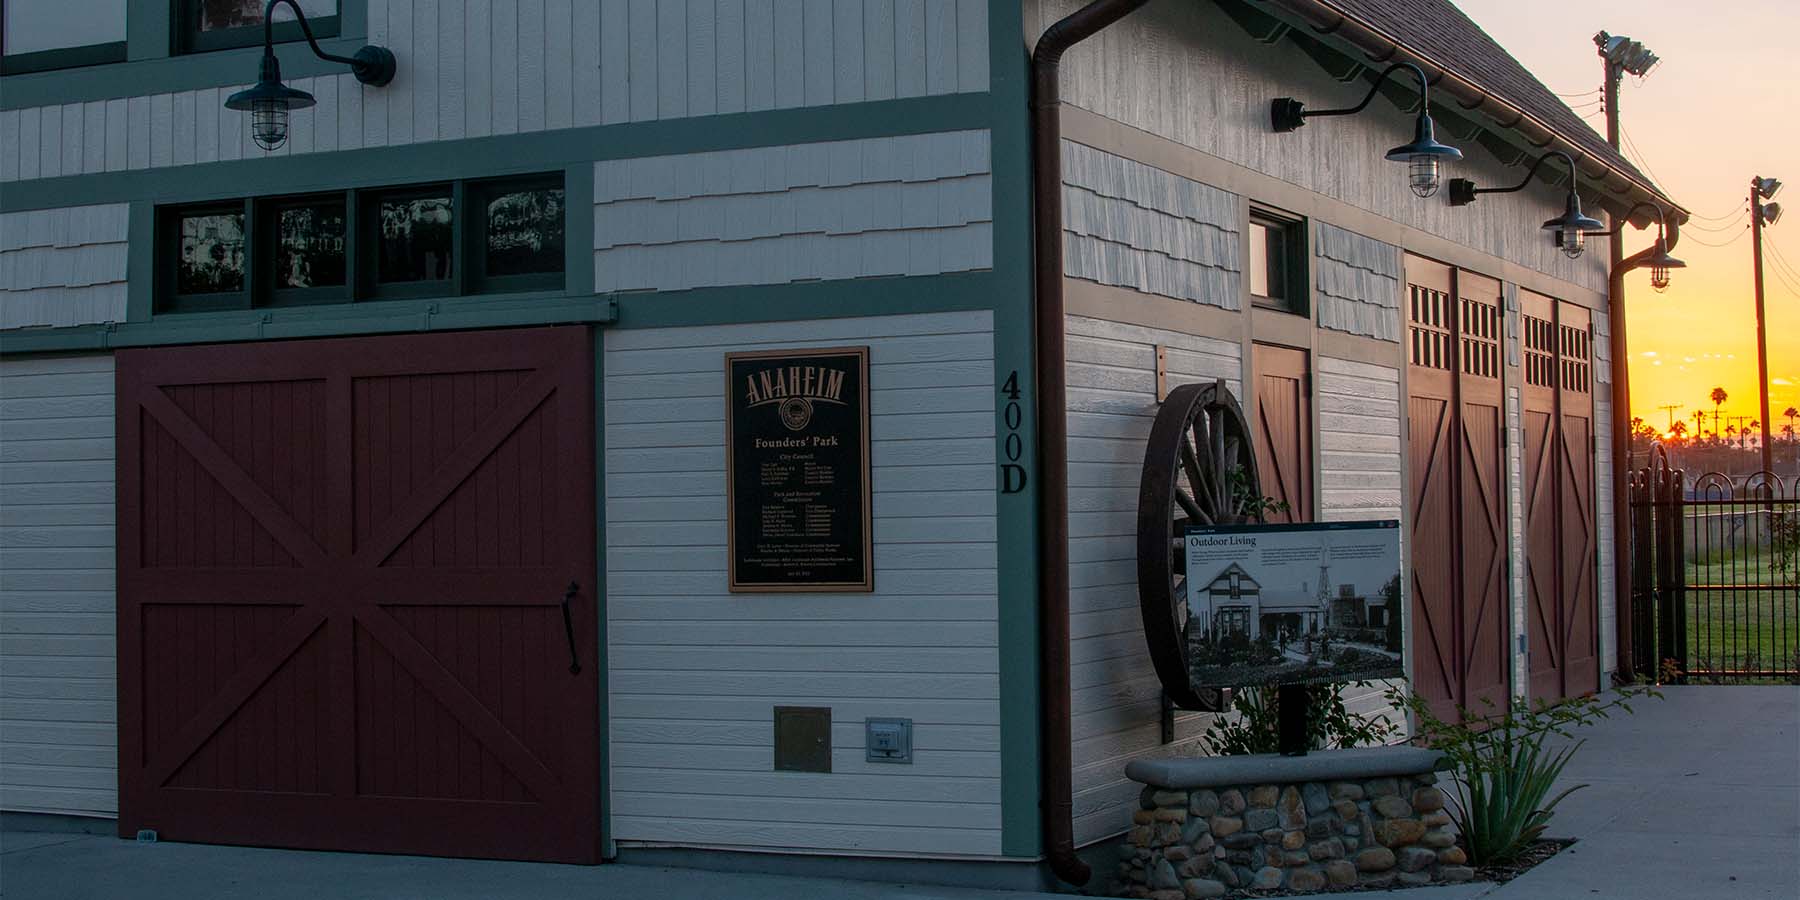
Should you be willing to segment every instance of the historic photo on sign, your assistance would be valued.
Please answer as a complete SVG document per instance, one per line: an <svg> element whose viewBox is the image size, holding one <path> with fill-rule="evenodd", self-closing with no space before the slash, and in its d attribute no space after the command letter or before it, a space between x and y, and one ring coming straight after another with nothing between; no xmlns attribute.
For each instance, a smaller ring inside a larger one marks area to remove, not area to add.
<svg viewBox="0 0 1800 900"><path fill-rule="evenodd" d="M1397 521L1194 527L1185 533L1186 630L1193 685L1208 687L1236 687L1298 682L1329 682L1402 677L1402 598Z"/></svg>
<svg viewBox="0 0 1800 900"><path fill-rule="evenodd" d="M815 591L871 591L873 587L871 543L867 347L738 352L726 357L729 589L734 592Z"/></svg>

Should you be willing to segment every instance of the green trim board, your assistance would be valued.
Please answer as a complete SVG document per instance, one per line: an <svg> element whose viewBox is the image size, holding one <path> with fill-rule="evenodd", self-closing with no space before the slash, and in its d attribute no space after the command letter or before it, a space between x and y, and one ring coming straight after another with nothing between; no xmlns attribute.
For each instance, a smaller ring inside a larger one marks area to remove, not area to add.
<svg viewBox="0 0 1800 900"><path fill-rule="evenodd" d="M593 387L594 461L596 568L593 594L597 634L598 720L598 807L596 814L599 823L600 855L602 859L614 859L618 852L613 840L610 760L610 669L608 647L606 504L605 456L606 450L604 362L605 351L601 333L590 330Z"/></svg>
<svg viewBox="0 0 1800 900"><path fill-rule="evenodd" d="M675 292L622 293L609 295L619 312L609 326L615 328L643 328L738 324L762 322L884 316L987 309L994 308L993 295L997 282L992 271L978 271L919 276L872 277L842 280L704 288Z"/></svg>
<svg viewBox="0 0 1800 900"><path fill-rule="evenodd" d="M181 53L176 35L177 20L170 0L132 0L128 14L123 62L8 75L0 83L0 110L112 99L212 87L240 85L255 82L261 46ZM319 40L324 51L349 57L367 41L367 0L340 0L336 36ZM297 35L283 40L277 51L285 78L293 79L344 71L344 65L315 58Z"/></svg>
<svg viewBox="0 0 1800 900"><path fill-rule="evenodd" d="M614 322L618 312L612 299L593 295L575 297L560 293L499 295L230 311L165 315L150 321L0 332L0 356L113 348L480 329L534 325Z"/></svg>
<svg viewBox="0 0 1800 900"><path fill-rule="evenodd" d="M127 43L121 41L7 55L0 58L0 76L53 71L114 63L126 60Z"/></svg>
<svg viewBox="0 0 1800 900"><path fill-rule="evenodd" d="M1010 456L1008 436L1017 436L1026 482L1010 494L1005 483L997 481L997 545L1001 743L1002 852L1009 857L1036 859L1042 855L1040 806L1041 760L1037 541L1039 507L1035 469L1037 433L1032 267L1029 101L1027 45L1017 4L993 0L989 17L990 92L987 96L992 177L993 267L986 295L996 312L994 319L996 410L996 458L1004 465ZM1009 422L1008 403L1018 403L1019 419Z"/></svg>
<svg viewBox="0 0 1800 900"><path fill-rule="evenodd" d="M599 126L353 150L248 159L119 172L85 174L9 182L0 193L0 212L151 199L160 203L191 202L264 194L284 194L531 173L573 164L647 156L988 128L992 117L988 94L955 94L928 97Z"/></svg>

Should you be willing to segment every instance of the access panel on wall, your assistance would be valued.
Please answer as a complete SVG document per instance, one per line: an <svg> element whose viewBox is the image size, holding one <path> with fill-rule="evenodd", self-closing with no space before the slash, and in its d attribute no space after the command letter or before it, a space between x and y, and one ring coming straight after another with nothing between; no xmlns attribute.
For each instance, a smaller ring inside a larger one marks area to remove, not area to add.
<svg viewBox="0 0 1800 900"><path fill-rule="evenodd" d="M867 347L737 352L726 356L729 589L734 592L867 591L873 590L869 452L868 351Z"/></svg>
<svg viewBox="0 0 1800 900"><path fill-rule="evenodd" d="M592 349L585 327L120 351L118 355L120 779L120 833L152 828L168 839L329 849L592 862L599 852L599 770Z"/></svg>

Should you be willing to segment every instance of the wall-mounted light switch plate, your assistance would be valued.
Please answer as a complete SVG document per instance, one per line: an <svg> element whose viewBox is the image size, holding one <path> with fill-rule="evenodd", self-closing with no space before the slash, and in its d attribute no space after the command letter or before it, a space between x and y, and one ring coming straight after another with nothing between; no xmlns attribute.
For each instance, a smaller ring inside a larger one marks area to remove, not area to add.
<svg viewBox="0 0 1800 900"><path fill-rule="evenodd" d="M903 718L867 718L865 724L866 760L872 762L911 764L912 760L912 720Z"/></svg>

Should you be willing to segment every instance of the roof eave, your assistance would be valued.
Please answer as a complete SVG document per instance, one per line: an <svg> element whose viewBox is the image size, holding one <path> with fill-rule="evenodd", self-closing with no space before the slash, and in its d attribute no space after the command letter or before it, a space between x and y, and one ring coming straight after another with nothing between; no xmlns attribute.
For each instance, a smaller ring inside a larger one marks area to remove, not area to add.
<svg viewBox="0 0 1800 900"><path fill-rule="evenodd" d="M1569 153L1577 162L1583 178L1603 189L1610 196L1608 206L1623 210L1646 200L1663 206L1677 222L1686 222L1690 213L1653 183L1597 157L1535 115L1494 94L1446 64L1402 43L1399 39L1341 9L1326 0L1262 0L1301 19L1317 34L1338 36L1359 48L1373 62L1413 62L1425 69L1434 89L1447 92L1462 110L1483 113L1500 127L1514 130L1539 150L1559 149ZM1631 221L1640 228L1654 220L1641 213Z"/></svg>

